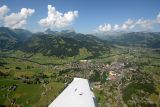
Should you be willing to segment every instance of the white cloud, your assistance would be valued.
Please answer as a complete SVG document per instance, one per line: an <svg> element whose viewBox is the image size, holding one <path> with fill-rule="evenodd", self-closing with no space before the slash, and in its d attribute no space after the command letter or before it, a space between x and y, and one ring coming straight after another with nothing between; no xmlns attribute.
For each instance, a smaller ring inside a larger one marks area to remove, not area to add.
<svg viewBox="0 0 160 107"><path fill-rule="evenodd" d="M113 30L116 31L119 29L119 25L117 23L115 26L114 24Z"/></svg>
<svg viewBox="0 0 160 107"><path fill-rule="evenodd" d="M105 32L113 30L112 29L112 28L110 24L103 24L105 25L100 25L99 27L99 31Z"/></svg>
<svg viewBox="0 0 160 107"><path fill-rule="evenodd" d="M19 11L21 12L16 13L12 13L9 15L7 15L7 14L10 9L5 5L4 4L1 8L0 6L0 19L2 20L0 20L2 24L6 27L15 28L20 28L24 27L25 24L27 24L27 18L32 15L35 11L34 9L27 8L23 8Z"/></svg>
<svg viewBox="0 0 160 107"><path fill-rule="evenodd" d="M26 23L27 25L27 21L26 21L28 17L32 15L35 11L36 10L32 9L28 8L29 9L25 8L22 8L20 12L16 13L12 13L9 15L4 17L4 23L6 27L15 28L20 28L24 26Z"/></svg>
<svg viewBox="0 0 160 107"><path fill-rule="evenodd" d="M0 7L0 18L2 18L9 10L9 9L6 5L2 5L4 6Z"/></svg>
<svg viewBox="0 0 160 107"><path fill-rule="evenodd" d="M150 20L146 20L140 19L136 22L136 25L138 25L144 28L152 28L152 24L154 24L154 21Z"/></svg>
<svg viewBox="0 0 160 107"><path fill-rule="evenodd" d="M160 23L160 12L157 16L157 21L156 19L157 23Z"/></svg>
<svg viewBox="0 0 160 107"><path fill-rule="evenodd" d="M122 26L122 29L126 30L127 29L133 29L136 25L135 26L135 21L131 19L128 19L127 22L126 20Z"/></svg>
<svg viewBox="0 0 160 107"><path fill-rule="evenodd" d="M129 19L123 23L127 24L125 25L131 25L135 22L131 19Z"/></svg>
<svg viewBox="0 0 160 107"><path fill-rule="evenodd" d="M123 30L125 30L129 28L130 27L126 24L123 24L122 27Z"/></svg>
<svg viewBox="0 0 160 107"><path fill-rule="evenodd" d="M123 23L119 25L115 24L117 25L106 24L102 25L99 25L98 30L100 32L107 32L122 31L129 31L138 30L136 31L145 30L151 30L154 26L156 24L160 24L160 12L157 16L157 18L152 20L148 19L141 19L143 18L136 20L129 19L127 20Z"/></svg>
<svg viewBox="0 0 160 107"><path fill-rule="evenodd" d="M53 8L52 5L48 5L48 15L47 17L42 19L38 22L41 26L45 27L56 28L60 28L65 27L71 24L72 22L72 20L73 22L75 18L78 17L78 11L69 11L66 13L64 13L64 14L56 10L54 6Z"/></svg>

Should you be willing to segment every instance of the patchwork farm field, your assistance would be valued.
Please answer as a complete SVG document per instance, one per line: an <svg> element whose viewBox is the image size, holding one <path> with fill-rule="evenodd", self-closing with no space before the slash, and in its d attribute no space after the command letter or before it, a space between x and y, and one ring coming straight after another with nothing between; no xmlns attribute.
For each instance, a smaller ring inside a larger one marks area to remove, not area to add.
<svg viewBox="0 0 160 107"><path fill-rule="evenodd" d="M131 47L117 46L116 48L112 48L109 53L102 52L100 56L90 58L91 62L87 63L81 63L80 60L81 59L89 58L83 54L75 57L68 57L62 58L54 56L45 56L39 53L35 54L22 52L23 51L1 51L0 54L0 105L9 106L40 107L48 106L63 90L73 79L75 77L80 77L89 79L93 87L96 98L100 107L105 107L106 103L113 106L117 105L116 97L120 97L119 102L123 105L131 105L130 101L134 101L135 99L132 99L133 95L137 99L137 95L144 95L147 101L151 101L155 104L159 103L158 96L159 98L160 87L159 82L160 58L159 54L154 50L147 48L143 49L139 47ZM108 80L109 76L109 70L113 70L117 74L116 78L112 80ZM94 85L98 83L100 85ZM123 68L123 64L125 65ZM143 99L139 99L143 101ZM107 68L104 67L107 66ZM141 102L138 103L141 104Z"/></svg>

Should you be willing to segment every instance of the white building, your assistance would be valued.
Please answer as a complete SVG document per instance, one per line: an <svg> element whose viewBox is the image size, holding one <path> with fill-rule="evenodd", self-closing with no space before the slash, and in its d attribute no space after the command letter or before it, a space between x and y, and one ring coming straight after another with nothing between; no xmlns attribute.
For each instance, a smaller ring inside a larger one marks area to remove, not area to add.
<svg viewBox="0 0 160 107"><path fill-rule="evenodd" d="M64 91L48 106L51 107L97 107L97 103L95 101L95 97L93 93L90 88L89 83L87 79L79 78L74 78L74 79Z"/></svg>
<svg viewBox="0 0 160 107"><path fill-rule="evenodd" d="M86 62L90 63L92 61L90 60L80 60L80 62L84 63L88 63Z"/></svg>

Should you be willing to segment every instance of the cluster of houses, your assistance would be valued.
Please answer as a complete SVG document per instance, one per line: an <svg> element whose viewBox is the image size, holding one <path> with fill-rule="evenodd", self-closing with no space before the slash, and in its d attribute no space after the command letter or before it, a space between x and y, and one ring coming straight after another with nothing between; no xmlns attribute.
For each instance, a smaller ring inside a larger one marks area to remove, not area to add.
<svg viewBox="0 0 160 107"><path fill-rule="evenodd" d="M106 80L114 80L119 76L121 69L123 69L125 65L123 62L116 62L118 61L113 62L109 65L110 64L105 64L101 62L94 62L93 64L92 60L80 60L79 62L75 62L71 64L71 68L76 68L85 69L89 69L91 71L95 69L99 71L100 71L101 75L102 74L105 72L107 76L105 77L107 77Z"/></svg>
<svg viewBox="0 0 160 107"><path fill-rule="evenodd" d="M106 64L100 61L84 60L81 60L74 62L63 65L64 68L59 69L59 70L64 69L79 69L86 72L82 73L82 77L87 78L94 73L94 70L98 71L98 73L99 71L102 78L102 74L104 76L106 81L116 80L120 77L122 69L124 68L125 64L122 62L115 61L110 64ZM77 72L77 73L73 75L78 75L78 77L81 77L81 72ZM54 68L56 69L60 68L58 67L59 68Z"/></svg>

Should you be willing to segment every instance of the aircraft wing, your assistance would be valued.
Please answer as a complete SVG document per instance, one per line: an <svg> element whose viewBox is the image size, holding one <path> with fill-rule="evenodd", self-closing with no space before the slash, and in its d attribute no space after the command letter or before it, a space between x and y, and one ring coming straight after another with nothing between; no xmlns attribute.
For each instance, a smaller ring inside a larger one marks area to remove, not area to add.
<svg viewBox="0 0 160 107"><path fill-rule="evenodd" d="M74 78L74 79L62 93L48 106L51 107L97 107L96 100L95 102L95 97L92 91L91 90L89 83L87 79L79 78Z"/></svg>

